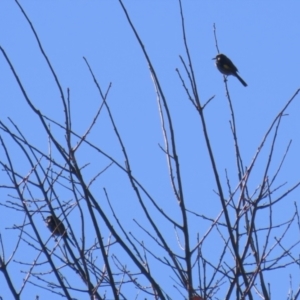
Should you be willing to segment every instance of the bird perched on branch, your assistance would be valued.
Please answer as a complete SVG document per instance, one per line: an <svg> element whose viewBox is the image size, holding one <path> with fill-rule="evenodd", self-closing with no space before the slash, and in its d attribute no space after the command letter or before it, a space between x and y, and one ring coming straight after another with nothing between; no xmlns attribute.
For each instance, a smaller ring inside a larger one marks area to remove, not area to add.
<svg viewBox="0 0 300 300"><path fill-rule="evenodd" d="M75 246L71 239L69 237L66 230L64 225L57 217L53 215L49 215L45 220L46 225L55 237L56 236L61 236L64 238L68 238L69 241Z"/></svg>
<svg viewBox="0 0 300 300"><path fill-rule="evenodd" d="M223 54L219 54L214 58L212 59L216 60L216 66L221 73L225 75L232 75L236 77L246 88L247 84L238 74L238 70L236 67L228 57Z"/></svg>

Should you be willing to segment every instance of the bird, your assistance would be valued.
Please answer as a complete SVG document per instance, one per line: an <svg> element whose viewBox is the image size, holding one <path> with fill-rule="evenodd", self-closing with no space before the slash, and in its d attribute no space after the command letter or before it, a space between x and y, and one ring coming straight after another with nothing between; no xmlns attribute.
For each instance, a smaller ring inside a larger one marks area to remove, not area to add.
<svg viewBox="0 0 300 300"><path fill-rule="evenodd" d="M218 54L213 60L216 60L216 66L221 73L225 75L232 75L236 77L246 88L247 84L238 74L238 70L234 64L232 62L226 55L222 54Z"/></svg>
<svg viewBox="0 0 300 300"><path fill-rule="evenodd" d="M65 238L68 238L69 241L74 245L74 244L68 235L64 225L57 217L53 215L50 215L46 217L45 221L46 225L53 235L57 236L61 236Z"/></svg>

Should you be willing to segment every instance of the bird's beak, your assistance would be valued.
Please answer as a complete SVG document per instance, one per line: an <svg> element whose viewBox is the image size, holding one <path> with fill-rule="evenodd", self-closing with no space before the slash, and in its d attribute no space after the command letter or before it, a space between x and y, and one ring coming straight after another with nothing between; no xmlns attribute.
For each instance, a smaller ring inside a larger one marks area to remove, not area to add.
<svg viewBox="0 0 300 300"><path fill-rule="evenodd" d="M211 59L213 60L217 59L215 58L217 57L213 58Z"/></svg>

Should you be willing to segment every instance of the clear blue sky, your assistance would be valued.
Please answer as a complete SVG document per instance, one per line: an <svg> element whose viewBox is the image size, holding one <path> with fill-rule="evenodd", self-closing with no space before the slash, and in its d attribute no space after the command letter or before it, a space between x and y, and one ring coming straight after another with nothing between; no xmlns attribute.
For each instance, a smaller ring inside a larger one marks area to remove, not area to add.
<svg viewBox="0 0 300 300"><path fill-rule="evenodd" d="M108 99L111 108L131 160L132 171L166 212L171 209L170 214L175 218L179 213L170 184L165 156L157 144L163 145L163 141L155 93L146 61L121 8L118 1L22 1L22 5L34 27L66 93L68 87L71 92L73 127L79 134L83 134L87 129L100 103L97 91L82 57L87 58L103 90L113 83ZM214 99L207 108L207 120L211 140L225 188L225 168L230 173L233 188L238 185L232 139L229 124L230 114L225 94L223 78L214 65L213 57L217 54L212 25L216 24L219 50L229 56L238 68L241 76L248 84L247 88L243 87L234 76L229 78L229 86L234 107L242 155L246 166L250 164L262 139L275 116L300 86L299 75L300 32L299 19L300 3L279 1L182 1L188 42L202 103L214 95ZM149 55L164 89L173 119L181 164L185 194L189 208L214 218L221 209L214 191L216 189L203 139L202 130L197 114L187 98L175 69L184 70L178 55L186 59L183 43L178 1L131 1L124 3ZM27 22L14 1L0 1L0 44L5 50L13 64L31 100L41 111L59 122L63 122L63 110L59 93ZM0 54L0 119L6 123L8 116L15 121L29 141L37 145L45 152L48 148L48 141L36 117L28 107L3 56ZM300 147L299 124L300 101L295 101L288 110L289 114L283 121L272 171L276 169L289 140L293 140L289 155L278 179L277 185L287 182L287 188L299 180L299 159ZM104 203L103 186L107 189L120 217L128 225L128 230L137 230L132 218L143 221L143 217L136 214L136 203L127 178L113 166L93 187L93 191ZM89 138L124 165L123 155L104 111ZM289 277L281 270L269 277L272 284L272 293L278 300L286 297L289 287ZM95 158L84 148L77 154L81 165L92 163L86 171L87 178L91 179L96 173L107 165L107 161ZM299 190L287 198L276 216L288 219L293 209L293 202L299 200ZM5 228L18 223L18 215L13 215L8 219L6 209L0 207L1 233L7 239ZM176 237L171 225L161 230L170 235L170 243L176 244ZM193 219L192 233L196 240L196 232L203 234L207 228L197 228L197 219ZM251 187L255 188L261 181L261 168L257 165L257 180L252 178ZM19 161L20 172L25 176L29 172L28 165ZM172 281L166 277L167 289L176 297L176 291L172 290ZM46 239L49 234L43 226L42 218L37 218ZM1 201L7 200L8 191L0 189ZM7 182L6 174L0 172L0 182ZM24 299L34 298L27 288ZM0 295L5 299L9 299L9 294L2 291ZM299 278L298 274L293 283L298 286ZM12 154L17 157L18 152L11 148ZM141 239L145 238L142 231L138 231ZM0 286L5 286L1 275ZM57 131L63 141L63 132ZM7 256L11 249L8 243Z"/></svg>

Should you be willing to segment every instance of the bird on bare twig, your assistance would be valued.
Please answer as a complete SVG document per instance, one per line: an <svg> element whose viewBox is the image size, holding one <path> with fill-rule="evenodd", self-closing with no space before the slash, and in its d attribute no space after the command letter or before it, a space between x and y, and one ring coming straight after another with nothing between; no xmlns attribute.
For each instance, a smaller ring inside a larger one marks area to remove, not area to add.
<svg viewBox="0 0 300 300"><path fill-rule="evenodd" d="M69 237L66 230L64 225L57 217L53 215L49 215L45 220L46 225L55 237L56 236L61 236L65 238L69 238L67 239L75 246L71 239Z"/></svg>
<svg viewBox="0 0 300 300"><path fill-rule="evenodd" d="M223 74L229 76L227 75L232 75L236 77L246 88L247 84L240 76L239 76L237 68L229 58L223 54L219 54L212 60L216 60L216 65L219 71Z"/></svg>

